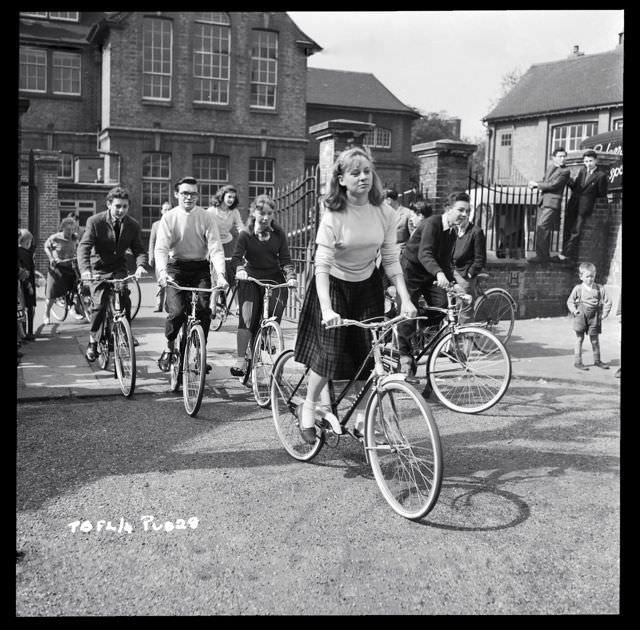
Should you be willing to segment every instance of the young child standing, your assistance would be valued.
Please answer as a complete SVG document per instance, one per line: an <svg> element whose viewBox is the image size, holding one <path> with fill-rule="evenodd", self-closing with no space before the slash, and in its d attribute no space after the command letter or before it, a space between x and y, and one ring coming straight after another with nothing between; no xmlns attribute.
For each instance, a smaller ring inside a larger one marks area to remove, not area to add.
<svg viewBox="0 0 640 630"><path fill-rule="evenodd" d="M599 338L601 331L601 320L607 317L612 307L612 303L603 286L595 283L596 267L592 263L584 262L579 265L579 277L582 282L574 287L567 301L567 306L573 317L573 329L577 335L574 348L574 366L580 370L589 370L582 362L582 348L585 332L589 335L593 353L594 366L604 369L609 369L609 366L601 361Z"/></svg>

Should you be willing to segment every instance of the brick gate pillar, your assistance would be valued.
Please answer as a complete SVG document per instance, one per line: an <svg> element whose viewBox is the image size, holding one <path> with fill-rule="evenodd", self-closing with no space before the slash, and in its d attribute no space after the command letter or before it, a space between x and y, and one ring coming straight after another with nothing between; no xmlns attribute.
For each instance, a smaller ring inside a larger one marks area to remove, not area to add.
<svg viewBox="0 0 640 630"><path fill-rule="evenodd" d="M322 122L309 127L309 133L319 142L320 195L325 195L329 192L328 188L335 159L339 153L348 148L355 146L363 146L365 135L376 125L372 123L342 119L335 119Z"/></svg>
<svg viewBox="0 0 640 630"><path fill-rule="evenodd" d="M453 192L460 192L468 189L468 181L469 159L478 146L457 140L444 139L425 143L418 144L412 146L412 152L419 161L419 173L420 189L424 191L432 206L434 213L442 213L447 196Z"/></svg>

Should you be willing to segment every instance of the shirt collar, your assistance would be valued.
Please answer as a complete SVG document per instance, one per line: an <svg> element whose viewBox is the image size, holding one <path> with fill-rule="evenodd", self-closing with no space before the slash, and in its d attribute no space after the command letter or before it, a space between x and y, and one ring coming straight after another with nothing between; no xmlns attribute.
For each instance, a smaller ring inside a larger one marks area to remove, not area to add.
<svg viewBox="0 0 640 630"><path fill-rule="evenodd" d="M449 230L452 226L449 223L448 218L446 212L442 214L442 220L443 230L445 231Z"/></svg>

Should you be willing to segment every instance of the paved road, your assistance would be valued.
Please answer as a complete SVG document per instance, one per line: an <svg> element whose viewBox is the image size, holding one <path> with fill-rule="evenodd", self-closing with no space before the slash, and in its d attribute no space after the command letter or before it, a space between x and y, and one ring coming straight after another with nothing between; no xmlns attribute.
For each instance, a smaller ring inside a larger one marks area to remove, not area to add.
<svg viewBox="0 0 640 630"><path fill-rule="evenodd" d="M185 415L180 398L163 390L142 392L125 401L114 388L85 387L83 397L57 397L55 377L38 387L31 377L40 367L21 368L28 373L17 410L17 561L16 610L18 616L281 614L616 614L619 610L620 539L619 534L619 383L612 370L581 373L571 369L571 339L566 319L519 321L512 345L514 378L502 403L483 415L465 416L434 406L443 441L445 467L443 491L435 508L420 524L407 521L394 514L379 493L358 445L346 437L337 448L323 450L313 463L301 464L288 457L278 442L268 411L259 409L235 378L208 378L207 397L196 420ZM604 358L617 361L617 326L608 321L603 336ZM43 339L25 347L25 363L35 364L35 348L55 342ZM75 369L96 381L93 371L70 354ZM54 399L43 399L28 393L38 388L55 392ZM83 329L79 329L83 343L75 341L79 358L84 347ZM59 327L61 337L76 323ZM115 532L100 523L110 520Z"/></svg>

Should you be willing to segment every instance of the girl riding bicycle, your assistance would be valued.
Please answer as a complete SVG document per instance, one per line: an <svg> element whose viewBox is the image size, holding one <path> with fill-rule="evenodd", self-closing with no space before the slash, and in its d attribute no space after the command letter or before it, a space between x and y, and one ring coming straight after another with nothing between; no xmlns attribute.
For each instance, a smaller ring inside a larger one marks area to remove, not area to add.
<svg viewBox="0 0 640 630"><path fill-rule="evenodd" d="M238 290L239 318L237 334L237 354L236 365L230 369L232 376L243 376L245 372L245 354L248 345L259 326L265 289L245 280L250 276L262 280L268 279L280 284L286 280L289 286L293 288L297 287L295 272L290 256L287 237L283 229L273 221L275 201L267 195L258 195L251 204L250 215L245 228L239 234L231 262L231 268L235 270L235 277L239 281ZM269 310L269 316L275 316L280 323L288 298L288 288L275 289Z"/></svg>
<svg viewBox="0 0 640 630"><path fill-rule="evenodd" d="M382 184L373 167L371 155L364 148L355 147L342 152L334 164L329 193L324 202L326 209L322 217L316 238L315 275L307 291L299 321L295 352L296 361L310 367L308 389L300 420L300 429L303 439L309 443L315 442L315 404L328 380L350 378L370 351L369 330L342 327L327 329L322 325L338 324L342 317L358 320L384 316L384 294L381 276L376 266L376 255L380 252L384 269L396 289L402 304L402 314L412 317L417 313L409 297L399 262L395 211L383 202Z"/></svg>

